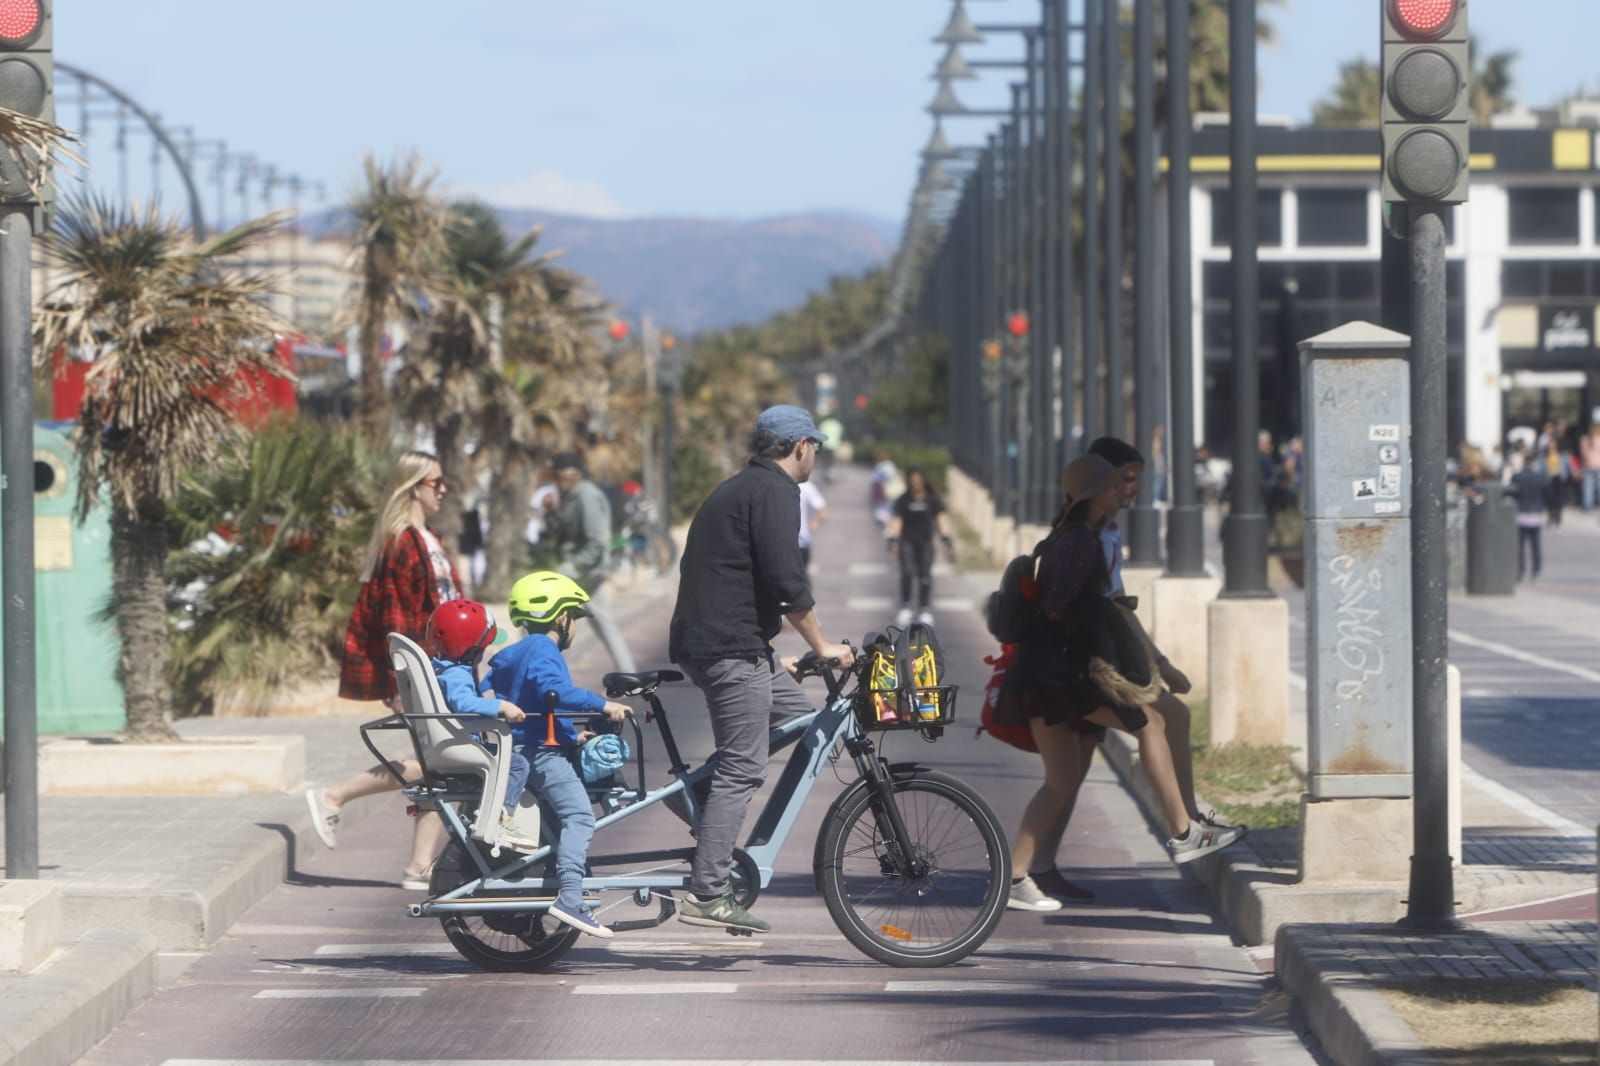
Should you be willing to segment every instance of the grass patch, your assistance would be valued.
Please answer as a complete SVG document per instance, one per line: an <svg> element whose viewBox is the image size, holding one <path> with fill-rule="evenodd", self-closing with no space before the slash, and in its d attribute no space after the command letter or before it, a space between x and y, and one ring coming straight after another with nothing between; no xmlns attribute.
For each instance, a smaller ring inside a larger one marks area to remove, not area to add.
<svg viewBox="0 0 1600 1066"><path fill-rule="evenodd" d="M1569 1064L1594 1062L1596 1042L1600 1037L1593 993L1567 982L1527 980L1501 981L1438 978L1432 981L1381 990L1385 998L1441 1063Z"/></svg>
<svg viewBox="0 0 1600 1066"><path fill-rule="evenodd" d="M1299 800L1304 787L1290 765L1290 757L1294 749L1288 746L1257 747L1240 744L1209 747L1209 705L1205 700L1191 704L1191 746L1193 751L1196 792L1229 820L1248 824L1253 830L1299 826Z"/></svg>

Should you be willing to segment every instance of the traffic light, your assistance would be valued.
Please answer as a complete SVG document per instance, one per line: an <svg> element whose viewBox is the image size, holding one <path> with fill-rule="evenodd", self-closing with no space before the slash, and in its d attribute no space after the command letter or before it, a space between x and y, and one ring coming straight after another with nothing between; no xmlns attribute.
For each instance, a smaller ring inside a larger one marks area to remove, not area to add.
<svg viewBox="0 0 1600 1066"><path fill-rule="evenodd" d="M1383 0L1382 124L1383 162L1382 185L1385 202L1432 204L1460 203L1467 199L1470 113L1470 68L1466 0Z"/></svg>
<svg viewBox="0 0 1600 1066"><path fill-rule="evenodd" d="M49 122L54 122L52 41L50 0L0 0L0 107ZM30 191L22 169L8 151L0 150L0 201L13 202L40 199L40 190ZM38 160L29 160L27 170L37 171Z"/></svg>

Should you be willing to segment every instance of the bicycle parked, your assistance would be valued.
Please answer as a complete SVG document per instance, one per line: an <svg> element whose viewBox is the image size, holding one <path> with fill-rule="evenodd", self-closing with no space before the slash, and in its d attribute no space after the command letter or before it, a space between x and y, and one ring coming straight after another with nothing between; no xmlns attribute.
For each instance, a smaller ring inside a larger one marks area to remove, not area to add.
<svg viewBox="0 0 1600 1066"><path fill-rule="evenodd" d="M824 768L849 757L856 778L829 806L814 847L813 877L834 922L852 944L870 957L897 967L942 967L965 957L985 943L1005 912L1011 866L1002 827L979 793L954 776L911 762L890 763L879 754L871 732L889 728L913 730L934 741L953 718L955 686L900 691L904 712L892 724L878 721L883 693L869 688L865 658L845 672L809 653L796 664L797 677L822 677L829 693L823 708L772 729L771 749L794 748L743 848L734 850L734 892L747 908L771 882L780 852ZM579 934L545 915L557 889L548 867L556 834L551 817L541 818L544 846L530 855L504 853L475 835L481 803L495 803L496 755L465 733L468 727L507 739L504 723L465 720L445 712L426 659L413 643L398 635L390 637L406 711L361 726L364 741L376 753L372 731L407 728L424 771L423 783L407 791L414 801L438 806L451 838L433 871L428 899L409 906L411 916L438 918L449 941L469 962L494 971L543 971L569 951ZM716 757L692 770L680 754L656 688L683 678L675 669L604 676L609 697L643 699L661 735L673 782L652 790L646 784L643 730L633 719L636 783L617 779L590 788L600 812L596 834L661 802L695 825L702 809ZM691 846L590 856L584 892L629 893L639 907L658 906L652 917L609 923L616 932L656 927L675 916L676 894L687 892ZM626 901L625 897L599 909L603 913Z"/></svg>

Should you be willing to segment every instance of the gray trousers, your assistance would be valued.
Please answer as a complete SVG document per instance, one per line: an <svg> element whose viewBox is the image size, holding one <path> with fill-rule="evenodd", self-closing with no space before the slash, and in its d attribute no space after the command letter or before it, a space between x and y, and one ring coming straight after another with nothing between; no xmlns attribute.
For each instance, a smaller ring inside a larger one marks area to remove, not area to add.
<svg viewBox="0 0 1600 1066"><path fill-rule="evenodd" d="M636 673L635 661L609 607L608 599L599 587L590 589L590 600L586 606L595 632L610 656L618 672Z"/></svg>
<svg viewBox="0 0 1600 1066"><path fill-rule="evenodd" d="M688 660L680 664L689 678L706 696L718 761L711 779L710 792L699 826L690 889L705 896L727 891L732 858L751 798L764 782L770 753L769 728L816 709L797 681L770 655L755 662L739 659Z"/></svg>

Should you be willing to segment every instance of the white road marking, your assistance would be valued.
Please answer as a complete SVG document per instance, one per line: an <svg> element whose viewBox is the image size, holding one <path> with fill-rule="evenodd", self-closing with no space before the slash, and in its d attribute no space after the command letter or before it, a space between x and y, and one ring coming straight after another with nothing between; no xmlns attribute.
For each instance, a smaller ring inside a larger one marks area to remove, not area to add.
<svg viewBox="0 0 1600 1066"><path fill-rule="evenodd" d="M975 600L963 598L935 598L934 603L934 611L967 611L975 608Z"/></svg>
<svg viewBox="0 0 1600 1066"><path fill-rule="evenodd" d="M981 947L974 954L1055 954L1059 950L1055 942L1027 941L1005 941L989 940Z"/></svg>
<svg viewBox="0 0 1600 1066"><path fill-rule="evenodd" d="M1572 837L1579 837L1591 842L1595 839L1593 830L1543 806L1519 792L1489 778L1464 763L1460 767L1463 787L1469 784L1498 801L1537 822Z"/></svg>
<svg viewBox="0 0 1600 1066"><path fill-rule="evenodd" d="M1066 990L1047 982L991 980L964 981L954 980L904 980L886 982L884 988L885 993L941 993L1006 992L1014 993L1064 991Z"/></svg>
<svg viewBox="0 0 1600 1066"><path fill-rule="evenodd" d="M852 597L847 599L846 606L849 611L870 612L885 611L893 609L895 605L894 601L888 597Z"/></svg>
<svg viewBox="0 0 1600 1066"><path fill-rule="evenodd" d="M868 576L885 575L890 572L888 564L879 562L880 563L853 563L848 566L848 572L850 576Z"/></svg>
<svg viewBox="0 0 1600 1066"><path fill-rule="evenodd" d="M358 1060L288 1060L266 1059L244 1060L172 1059L162 1061L161 1066L617 1066L617 1060L579 1059L499 1060L390 1060L380 1059ZM734 1060L698 1059L699 1066L795 1066L796 1060L761 1060L743 1058ZM927 1060L829 1060L827 1066L926 1066ZM1104 1060L1051 1060L1007 1061L1006 1066L1103 1066ZM1215 1066L1214 1060L1141 1060L1141 1066ZM631 1059L628 1066L684 1066L685 1059ZM941 1063L940 1066L995 1066L991 1063L965 1061Z"/></svg>
<svg viewBox="0 0 1600 1066"><path fill-rule="evenodd" d="M433 955L450 956L456 953L452 945L433 943L368 943L364 944L330 944L317 947L313 953L316 956L429 956Z"/></svg>
<svg viewBox="0 0 1600 1066"><path fill-rule="evenodd" d="M1450 640L1472 647L1487 651L1545 669L1564 673L1588 682L1600 684L1600 672L1589 670L1474 636L1452 628L1449 632Z"/></svg>
<svg viewBox="0 0 1600 1066"><path fill-rule="evenodd" d="M256 993L252 999L369 999L392 998L414 998L422 996L426 990L422 988L316 988L310 989L265 989Z"/></svg>
<svg viewBox="0 0 1600 1066"><path fill-rule="evenodd" d="M573 988L572 995L675 995L698 994L732 994L737 992L739 987L736 983L665 983L661 984L593 985L581 985Z"/></svg>
<svg viewBox="0 0 1600 1066"><path fill-rule="evenodd" d="M1516 910L1574 899L1596 895L1596 889L1585 889L1525 902L1521 902L1457 915L1457 917L1463 919L1483 915Z"/></svg>

